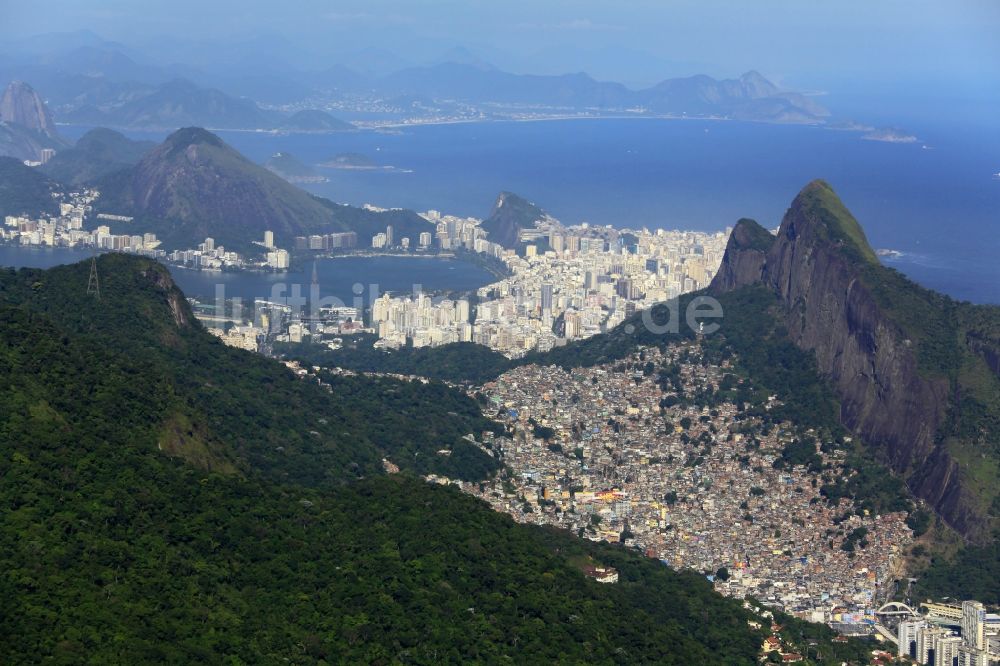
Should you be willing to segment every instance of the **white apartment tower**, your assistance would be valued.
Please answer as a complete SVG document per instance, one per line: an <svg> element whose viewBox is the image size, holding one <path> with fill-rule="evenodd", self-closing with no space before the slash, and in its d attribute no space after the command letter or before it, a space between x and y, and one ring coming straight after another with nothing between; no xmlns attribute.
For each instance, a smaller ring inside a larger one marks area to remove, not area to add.
<svg viewBox="0 0 1000 666"><path fill-rule="evenodd" d="M962 608L961 633L964 645L981 651L986 648L985 627L986 613L984 605L977 601L963 601Z"/></svg>

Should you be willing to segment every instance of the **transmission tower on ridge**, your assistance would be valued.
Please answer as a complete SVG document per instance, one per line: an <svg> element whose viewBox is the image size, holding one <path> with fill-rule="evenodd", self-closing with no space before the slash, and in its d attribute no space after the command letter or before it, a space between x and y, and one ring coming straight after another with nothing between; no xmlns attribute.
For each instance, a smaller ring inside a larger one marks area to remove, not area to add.
<svg viewBox="0 0 1000 666"><path fill-rule="evenodd" d="M88 295L94 294L98 301L101 299L99 281L97 268L96 253L92 258L87 290Z"/></svg>

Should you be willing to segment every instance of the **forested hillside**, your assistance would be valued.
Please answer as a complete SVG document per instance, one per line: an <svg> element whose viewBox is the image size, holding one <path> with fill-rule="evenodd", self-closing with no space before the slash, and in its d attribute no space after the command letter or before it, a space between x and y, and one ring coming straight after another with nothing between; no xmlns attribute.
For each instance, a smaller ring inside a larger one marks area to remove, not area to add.
<svg viewBox="0 0 1000 666"><path fill-rule="evenodd" d="M674 572L637 554L514 523L455 490L428 485L405 470L435 471L472 478L494 471L493 458L457 436L493 427L472 403L442 385L350 378L324 386L297 378L279 363L224 347L199 326L163 267L149 261L117 255L100 258L101 299L86 295L88 263L48 270L0 272L0 475L0 604L0 661L7 663L437 663L441 662L755 664L763 633L747 624L754 616L738 602L718 597L700 575ZM615 585L596 584L581 572L588 562L615 566L622 579ZM863 646L822 643L823 654L863 653ZM404 468L399 476L383 476L383 456Z"/></svg>

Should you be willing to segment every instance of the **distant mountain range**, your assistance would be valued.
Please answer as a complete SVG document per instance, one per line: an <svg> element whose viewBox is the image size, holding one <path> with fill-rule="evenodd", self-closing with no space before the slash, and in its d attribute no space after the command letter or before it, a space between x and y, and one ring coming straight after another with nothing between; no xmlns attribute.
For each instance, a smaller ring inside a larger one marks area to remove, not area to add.
<svg viewBox="0 0 1000 666"><path fill-rule="evenodd" d="M99 110L99 115L95 116L93 110L88 111L87 121L99 120L101 125L166 129L187 126L195 123L210 127L241 128L257 128L273 126L272 117L263 111L251 100L235 98L215 89L203 88L183 79L178 79L161 85L149 94L129 101L119 106ZM73 116L69 114L68 119L73 121Z"/></svg>
<svg viewBox="0 0 1000 666"><path fill-rule="evenodd" d="M247 66L225 65L210 72L181 65L162 66L140 63L119 45L88 40L73 48L19 56L0 68L0 78L29 79L46 92L60 122L134 128L169 129L190 125L234 129L286 129L292 131L333 131L351 128L342 122L308 110L304 116L292 116L261 108L254 100L285 105L301 105L305 99L375 96L406 110L405 99L421 99L429 104L453 102L483 106L498 105L532 108L537 112L596 111L721 117L755 121L794 123L822 123L829 113L811 97L781 89L756 72L750 71L736 79L719 80L703 75L667 79L650 87L635 90L617 82L599 81L583 72L554 75L513 74L497 68L464 49L454 49L428 65L412 66L400 59L374 52L369 59L357 57L314 71L299 71L278 61Z"/></svg>
<svg viewBox="0 0 1000 666"><path fill-rule="evenodd" d="M468 102L537 105L567 109L592 109L605 111L639 109L658 114L682 114L704 116L723 116L746 120L813 123L822 121L829 113L808 97L797 93L783 92L757 72L749 72L734 80L718 80L703 75L667 80L644 90L631 90L620 83L600 82L583 73L554 76L518 75L470 64L445 63L437 65L405 69L375 82L375 88L389 95L412 95L463 100Z"/></svg>

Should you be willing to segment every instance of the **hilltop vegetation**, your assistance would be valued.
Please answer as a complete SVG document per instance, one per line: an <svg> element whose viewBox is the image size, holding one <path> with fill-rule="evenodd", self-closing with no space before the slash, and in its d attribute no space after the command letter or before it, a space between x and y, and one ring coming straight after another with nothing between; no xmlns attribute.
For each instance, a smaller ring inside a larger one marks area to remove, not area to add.
<svg viewBox="0 0 1000 666"><path fill-rule="evenodd" d="M465 382L479 384L494 378L511 367L513 363L503 355L484 346L472 343L453 343L436 347L413 348L408 346L397 350L379 350L372 346L377 338L372 333L345 337L345 344L342 349L332 350L322 345L310 343L276 345L276 352L307 364L328 367L338 367L359 372L376 372L418 376L456 383Z"/></svg>

